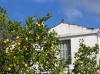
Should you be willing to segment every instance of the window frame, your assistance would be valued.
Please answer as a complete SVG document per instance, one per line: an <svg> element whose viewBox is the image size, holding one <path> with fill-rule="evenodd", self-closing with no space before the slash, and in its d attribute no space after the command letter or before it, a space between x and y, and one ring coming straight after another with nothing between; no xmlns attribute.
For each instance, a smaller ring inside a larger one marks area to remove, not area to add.
<svg viewBox="0 0 100 74"><path fill-rule="evenodd" d="M60 55L59 58L64 59L64 56L66 59L64 60L68 59L68 56L65 57L65 55L67 55L68 54L71 58L71 39L68 39L64 40L59 40L61 41L60 48ZM61 49L62 48L61 45L62 44L63 44L63 46L64 49L64 43L65 43L65 45L66 43L68 47L65 49L67 50L63 49ZM66 51L68 51L68 53L66 52L65 54L64 50ZM72 62L71 60L69 64L72 64ZM65 42L63 43L62 42L63 42ZM61 50L62 50L62 51L61 52Z"/></svg>

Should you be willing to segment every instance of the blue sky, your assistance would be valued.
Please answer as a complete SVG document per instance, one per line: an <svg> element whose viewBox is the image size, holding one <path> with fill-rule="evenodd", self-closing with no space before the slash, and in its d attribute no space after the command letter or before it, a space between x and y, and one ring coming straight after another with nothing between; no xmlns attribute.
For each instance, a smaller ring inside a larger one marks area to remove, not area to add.
<svg viewBox="0 0 100 74"><path fill-rule="evenodd" d="M24 21L26 20L28 16L35 16L33 15L37 12L39 17L45 16L48 12L51 13L52 17L52 18L47 21L46 24L47 25L49 26L47 27L52 27L62 22L61 21L63 18L65 21L65 22L73 24L81 25L86 27L95 28L100 28L100 0L0 0L0 6L4 7L5 9L6 7L7 13L10 19L20 21Z"/></svg>

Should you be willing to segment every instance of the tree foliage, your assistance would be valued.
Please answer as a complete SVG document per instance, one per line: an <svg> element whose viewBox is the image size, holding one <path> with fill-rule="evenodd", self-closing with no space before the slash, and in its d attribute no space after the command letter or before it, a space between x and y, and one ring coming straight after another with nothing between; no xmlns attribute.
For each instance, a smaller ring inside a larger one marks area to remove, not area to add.
<svg viewBox="0 0 100 74"><path fill-rule="evenodd" d="M98 64L97 63L97 55L99 51L99 48L97 44L94 46L93 47L87 46L83 43L84 41L82 38L80 41L80 45L78 46L80 46L77 53L75 53L75 58L74 56L75 60L73 72L75 74L99 74L97 73L98 71L99 69L100 71L100 68Z"/></svg>
<svg viewBox="0 0 100 74"><path fill-rule="evenodd" d="M37 72L40 74L42 72L48 72L52 74L59 74L63 69L63 65L62 60L57 58L57 57L55 56L59 54L59 47L58 49L59 41L57 37L56 38L57 34L55 31L50 31L50 29L45 26L47 25L44 25L44 22L48 20L51 16L48 12L45 17L40 18L40 16L38 19L36 14L34 17L28 17L28 18L23 25L22 23L16 21L10 20L7 14L5 9L1 7L0 8L0 74L9 74L7 73L16 74L33 74Z"/></svg>

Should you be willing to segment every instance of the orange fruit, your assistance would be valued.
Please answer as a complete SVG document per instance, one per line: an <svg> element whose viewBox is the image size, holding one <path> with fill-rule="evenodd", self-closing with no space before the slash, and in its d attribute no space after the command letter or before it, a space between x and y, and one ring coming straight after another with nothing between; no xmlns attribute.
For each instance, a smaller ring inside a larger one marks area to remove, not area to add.
<svg viewBox="0 0 100 74"><path fill-rule="evenodd" d="M40 36L37 36L38 41L40 38Z"/></svg>
<svg viewBox="0 0 100 74"><path fill-rule="evenodd" d="M87 70L90 70L90 68L87 68Z"/></svg>
<svg viewBox="0 0 100 74"><path fill-rule="evenodd" d="M4 40L4 44L8 43L6 42L8 41Z"/></svg>
<svg viewBox="0 0 100 74"><path fill-rule="evenodd" d="M29 65L25 64L23 65L26 67Z"/></svg>
<svg viewBox="0 0 100 74"><path fill-rule="evenodd" d="M40 25L37 21L36 24L39 28L40 26Z"/></svg>
<svg viewBox="0 0 100 74"><path fill-rule="evenodd" d="M23 46L24 49L27 50L27 46Z"/></svg>
<svg viewBox="0 0 100 74"><path fill-rule="evenodd" d="M38 27L40 27L40 24L37 24Z"/></svg>
<svg viewBox="0 0 100 74"><path fill-rule="evenodd" d="M52 50L54 48L54 44L52 44L51 47Z"/></svg>
<svg viewBox="0 0 100 74"><path fill-rule="evenodd" d="M16 46L20 46L20 42L18 42L17 41Z"/></svg>
<svg viewBox="0 0 100 74"><path fill-rule="evenodd" d="M47 56L48 56L47 52L46 55Z"/></svg>
<svg viewBox="0 0 100 74"><path fill-rule="evenodd" d="M17 36L16 38L18 41L19 37L19 36Z"/></svg>
<svg viewBox="0 0 100 74"><path fill-rule="evenodd" d="M10 71L11 69L9 66L7 70Z"/></svg>
<svg viewBox="0 0 100 74"><path fill-rule="evenodd" d="M6 39L6 42L9 42L9 39Z"/></svg>
<svg viewBox="0 0 100 74"><path fill-rule="evenodd" d="M16 57L17 56L12 57L15 59Z"/></svg>
<svg viewBox="0 0 100 74"><path fill-rule="evenodd" d="M13 49L11 46L9 50L12 51Z"/></svg>
<svg viewBox="0 0 100 74"><path fill-rule="evenodd" d="M29 32L28 30L28 34L31 34L30 30Z"/></svg>
<svg viewBox="0 0 100 74"><path fill-rule="evenodd" d="M25 40L28 41L28 38L26 36Z"/></svg>

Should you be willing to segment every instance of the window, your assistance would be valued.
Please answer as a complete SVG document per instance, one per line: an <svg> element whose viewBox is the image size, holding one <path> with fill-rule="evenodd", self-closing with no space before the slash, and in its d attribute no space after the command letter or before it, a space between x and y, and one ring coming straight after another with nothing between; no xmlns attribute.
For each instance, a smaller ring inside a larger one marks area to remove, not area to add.
<svg viewBox="0 0 100 74"><path fill-rule="evenodd" d="M62 42L61 40L60 48L61 52L60 50L60 58L64 59L66 61L70 54L71 57L71 40L63 40ZM70 63L71 63L71 62L70 61Z"/></svg>

